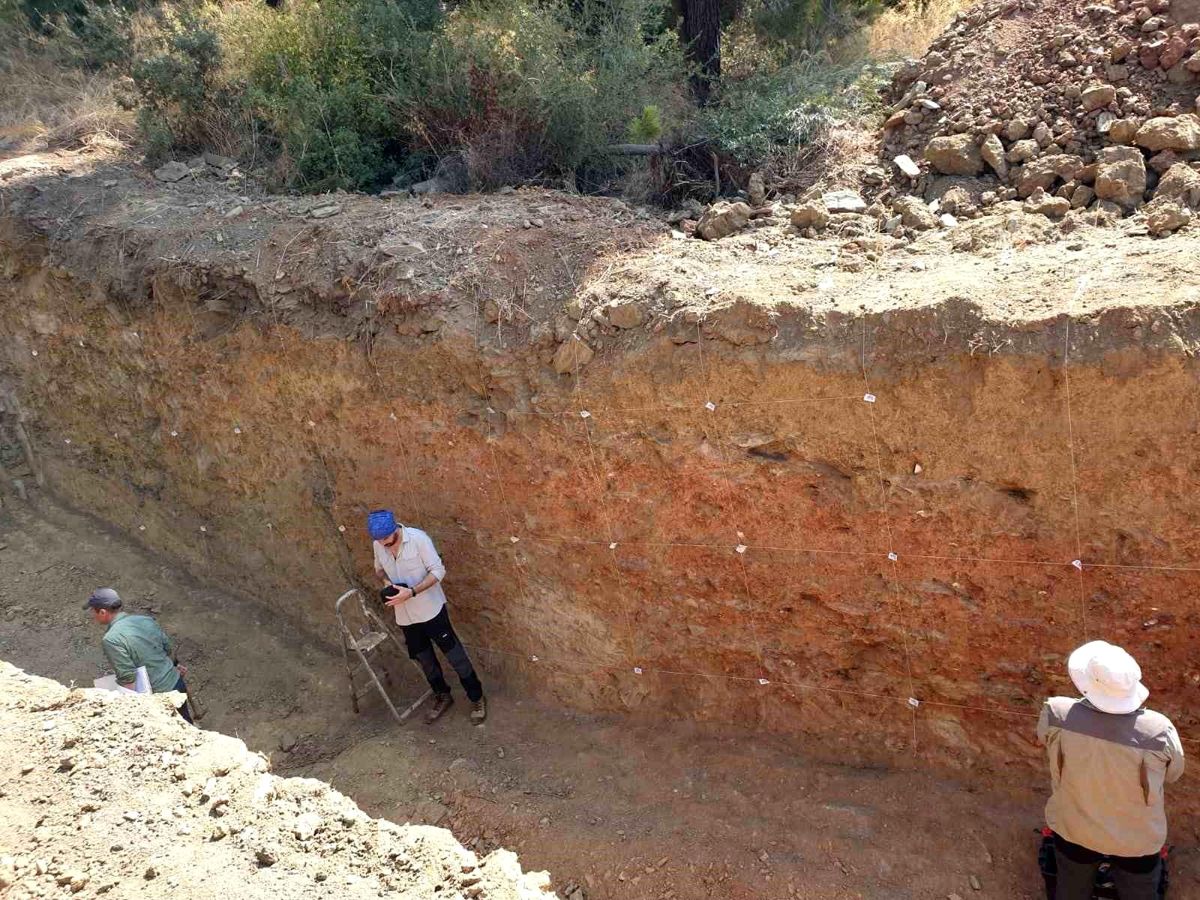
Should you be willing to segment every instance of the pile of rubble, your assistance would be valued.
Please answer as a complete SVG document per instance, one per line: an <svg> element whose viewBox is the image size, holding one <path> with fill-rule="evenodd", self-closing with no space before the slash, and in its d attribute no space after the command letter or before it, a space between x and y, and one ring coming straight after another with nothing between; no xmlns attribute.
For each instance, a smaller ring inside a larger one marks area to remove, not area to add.
<svg viewBox="0 0 1200 900"><path fill-rule="evenodd" d="M165 898L371 898L390 895L423 900L554 900L546 873L523 873L515 855L502 849L480 859L443 829L371 819L353 802L318 780L271 776L265 758L249 752L240 740L187 726L171 709L165 696L136 697L95 690L68 689L0 662L0 815L0 894L12 900L61 897Z"/></svg>
<svg viewBox="0 0 1200 900"><path fill-rule="evenodd" d="M972 216L995 204L1018 204L1024 211L1059 218L1090 213L1099 221L1142 211L1151 234L1167 234L1186 224L1200 201L1200 123L1196 101L1200 86L1200 3L1195 0L1119 0L1112 5L1080 1L990 0L959 16L922 59L909 61L896 74L888 98L892 103L882 136L883 184L877 196L891 207L893 230L935 228L948 200L958 215Z"/></svg>

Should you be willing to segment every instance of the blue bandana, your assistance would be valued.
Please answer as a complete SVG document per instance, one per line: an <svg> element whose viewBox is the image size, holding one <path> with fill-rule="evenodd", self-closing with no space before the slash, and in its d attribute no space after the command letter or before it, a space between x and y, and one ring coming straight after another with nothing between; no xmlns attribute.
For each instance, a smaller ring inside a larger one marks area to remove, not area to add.
<svg viewBox="0 0 1200 900"><path fill-rule="evenodd" d="M374 540L380 540L389 536L397 530L398 526L392 510L384 509L372 511L368 516L367 525L370 536Z"/></svg>

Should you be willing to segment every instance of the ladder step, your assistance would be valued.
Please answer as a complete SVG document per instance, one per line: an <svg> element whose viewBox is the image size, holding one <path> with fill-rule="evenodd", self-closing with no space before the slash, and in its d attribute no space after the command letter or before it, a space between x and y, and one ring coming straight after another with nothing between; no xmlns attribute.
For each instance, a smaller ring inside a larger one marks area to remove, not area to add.
<svg viewBox="0 0 1200 900"><path fill-rule="evenodd" d="M353 646L362 652L367 653L378 647L381 643L387 639L387 635L379 632L369 632L369 633L354 641Z"/></svg>

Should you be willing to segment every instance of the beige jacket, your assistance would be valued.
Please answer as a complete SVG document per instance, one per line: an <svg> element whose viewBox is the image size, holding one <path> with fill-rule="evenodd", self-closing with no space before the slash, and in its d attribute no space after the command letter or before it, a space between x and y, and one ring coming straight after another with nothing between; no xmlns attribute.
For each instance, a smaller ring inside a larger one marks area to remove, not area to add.
<svg viewBox="0 0 1200 900"><path fill-rule="evenodd" d="M1100 853L1129 857L1156 854L1166 842L1167 826L1164 804L1164 784L1176 781L1184 771L1184 753L1174 726L1164 715L1145 709L1122 716L1101 712L1086 700L1055 696L1044 704L1037 727L1038 738L1047 749L1053 793L1046 807L1046 824L1065 839Z"/></svg>

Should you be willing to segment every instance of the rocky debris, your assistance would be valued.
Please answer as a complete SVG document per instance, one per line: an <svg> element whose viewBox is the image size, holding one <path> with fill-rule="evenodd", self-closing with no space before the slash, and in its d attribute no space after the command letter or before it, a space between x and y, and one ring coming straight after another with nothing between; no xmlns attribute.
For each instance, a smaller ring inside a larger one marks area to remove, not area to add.
<svg viewBox="0 0 1200 900"><path fill-rule="evenodd" d="M793 209L790 215L790 223L795 227L802 230L811 228L819 231L824 229L829 223L831 216L824 203L817 201L811 201Z"/></svg>
<svg viewBox="0 0 1200 900"><path fill-rule="evenodd" d="M1023 208L1026 213L1044 215L1050 218L1062 218L1071 208L1071 201L1066 198L1047 194L1044 189L1039 187L1025 200Z"/></svg>
<svg viewBox="0 0 1200 900"><path fill-rule="evenodd" d="M1132 210L1143 202L1147 181L1145 161L1140 151L1132 147L1110 147L1100 151L1095 182L1095 193L1098 198L1116 203L1125 209Z"/></svg>
<svg viewBox="0 0 1200 900"><path fill-rule="evenodd" d="M1191 208L1196 208L1200 203L1200 174L1188 164L1182 162L1173 164L1160 180L1155 193L1155 199L1161 198L1171 200Z"/></svg>
<svg viewBox="0 0 1200 900"><path fill-rule="evenodd" d="M933 138L926 147L925 156L935 170L943 174L975 176L983 172L984 162L979 146L971 135L967 134L949 136L941 136Z"/></svg>
<svg viewBox="0 0 1200 900"><path fill-rule="evenodd" d="M728 202L722 201L709 206L697 224L695 233L706 241L718 240L743 230L749 223L752 213L751 207L743 202Z"/></svg>
<svg viewBox="0 0 1200 900"><path fill-rule="evenodd" d="M1152 236L1166 236L1188 224L1192 216L1191 210L1182 206L1176 202L1165 198L1156 198L1146 206L1146 227Z"/></svg>
<svg viewBox="0 0 1200 900"><path fill-rule="evenodd" d="M595 354L593 349L583 340L576 335L573 335L560 346L553 359L553 367L558 374L576 374L593 359Z"/></svg>
<svg viewBox="0 0 1200 900"><path fill-rule="evenodd" d="M900 196L893 202L892 209L899 216L904 227L920 231L932 229L938 227L938 219L935 213L920 198L909 196Z"/></svg>
<svg viewBox="0 0 1200 900"><path fill-rule="evenodd" d="M1092 185L1092 165L1109 169L1094 195L1120 204L1127 214L1142 203L1145 186L1138 190L1138 165L1131 156L1101 159L1107 148L1133 146L1144 152L1140 169L1163 174L1200 151L1200 26L1191 12L1175 15L1168 0L1124 0L1111 6L1072 0L1047 5L1024 0L986 0L956 16L923 57L899 66L884 99L892 105L881 135L880 159L926 159L935 174L987 178L998 200L1030 198L1039 190L1080 205L1089 195L1078 188ZM926 201L934 198L928 179L890 166L890 194L920 191Z"/></svg>
<svg viewBox="0 0 1200 900"><path fill-rule="evenodd" d="M341 213L343 208L340 204L332 203L318 205L309 210L308 216L313 219L323 219L332 217Z"/></svg>
<svg viewBox="0 0 1200 900"><path fill-rule="evenodd" d="M192 171L187 164L177 161L171 161L154 170L154 177L161 182L170 183L178 182L187 177Z"/></svg>
<svg viewBox="0 0 1200 900"><path fill-rule="evenodd" d="M235 739L189 727L160 699L67 688L0 662L0 753L32 763L31 775L5 785L6 799L0 806L0 830L14 838L0 856L0 890L10 897L180 897L225 896L254 900L317 896L313 883L337 885L331 895L359 900L395 895L420 900L469 897L496 900L553 900L546 873L523 873L514 854L500 849L481 860L444 829L371 819L349 799L314 779L281 779L266 772L266 760ZM79 757L89 760L86 777L58 770L57 762L63 748L59 730L42 731L47 720L75 736ZM214 825L213 805L225 810ZM206 865L197 869L192 861L202 857Z"/></svg>
<svg viewBox="0 0 1200 900"><path fill-rule="evenodd" d="M821 199L827 211L832 214L841 213L863 213L867 208L867 203L858 192L846 189L838 189L823 194Z"/></svg>

